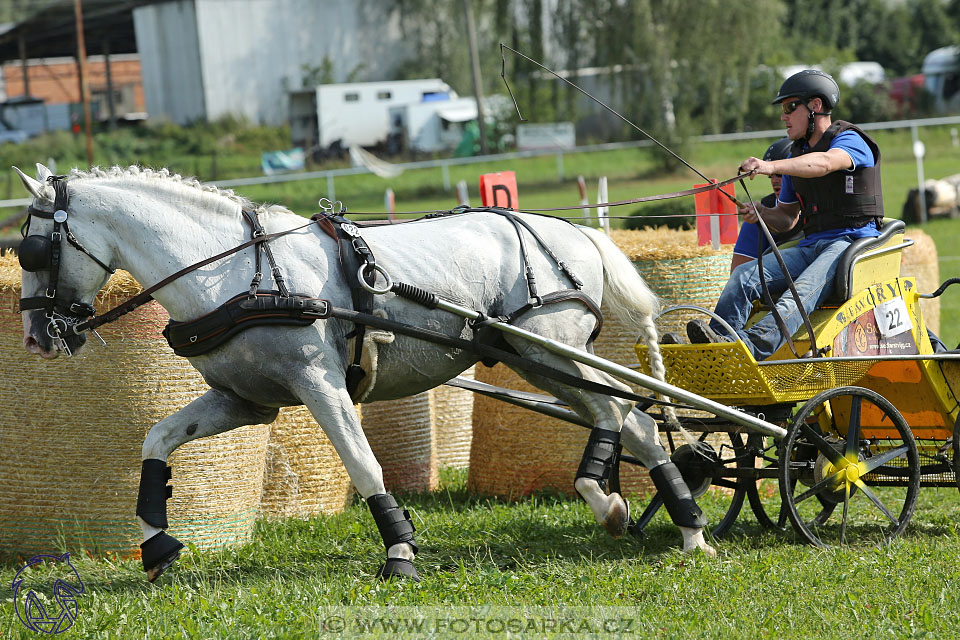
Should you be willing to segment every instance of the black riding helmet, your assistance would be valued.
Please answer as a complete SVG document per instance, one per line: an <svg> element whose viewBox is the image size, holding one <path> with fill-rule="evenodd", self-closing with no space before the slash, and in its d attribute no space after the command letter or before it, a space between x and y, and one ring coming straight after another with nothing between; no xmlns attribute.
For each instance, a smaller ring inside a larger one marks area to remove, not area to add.
<svg viewBox="0 0 960 640"><path fill-rule="evenodd" d="M807 132L807 138L813 133L815 115L829 115L839 100L839 89L837 84L831 76L821 71L813 69L806 69L792 75L783 82L776 97L770 104L778 104L789 98L798 98L807 106L809 122ZM816 97L821 97L825 111L815 112L809 109L809 101Z"/></svg>
<svg viewBox="0 0 960 640"><path fill-rule="evenodd" d="M786 137L776 141L770 145L764 154L762 159L765 161L779 160L788 158L793 141Z"/></svg>

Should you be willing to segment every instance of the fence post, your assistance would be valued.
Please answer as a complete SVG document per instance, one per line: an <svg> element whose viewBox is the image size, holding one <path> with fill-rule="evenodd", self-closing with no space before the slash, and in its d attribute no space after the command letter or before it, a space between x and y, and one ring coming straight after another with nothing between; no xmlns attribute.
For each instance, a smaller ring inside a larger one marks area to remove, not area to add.
<svg viewBox="0 0 960 640"><path fill-rule="evenodd" d="M609 206L597 207L598 220L602 228L608 236L610 234L609 211ZM609 202L608 189L608 181L606 175L599 178L598 191L598 204Z"/></svg>
<svg viewBox="0 0 960 640"><path fill-rule="evenodd" d="M334 177L331 173L327 173L327 179L328 197L331 202L335 202L336 200L335 184Z"/></svg>
<svg viewBox="0 0 960 640"><path fill-rule="evenodd" d="M396 219L395 214L395 194L391 188L387 188L385 191L385 206L388 218L390 221L394 221Z"/></svg>
<svg viewBox="0 0 960 640"><path fill-rule="evenodd" d="M586 207L589 203L587 195L586 183L584 176L580 175L577 179L581 205L585 206L581 211L584 218L582 224L586 225L591 223L591 213L590 209Z"/></svg>
<svg viewBox="0 0 960 640"><path fill-rule="evenodd" d="M468 191L468 186L465 180L460 180L457 184L458 204L461 205L470 206Z"/></svg>
<svg viewBox="0 0 960 640"><path fill-rule="evenodd" d="M450 173L448 164L444 162L441 165L443 181L443 190L448 193L451 189Z"/></svg>
<svg viewBox="0 0 960 640"><path fill-rule="evenodd" d="M911 130L913 141L913 153L916 159L918 187L919 221L921 225L927 223L927 211L923 159L925 152L925 144L919 139L917 125L912 125Z"/></svg>

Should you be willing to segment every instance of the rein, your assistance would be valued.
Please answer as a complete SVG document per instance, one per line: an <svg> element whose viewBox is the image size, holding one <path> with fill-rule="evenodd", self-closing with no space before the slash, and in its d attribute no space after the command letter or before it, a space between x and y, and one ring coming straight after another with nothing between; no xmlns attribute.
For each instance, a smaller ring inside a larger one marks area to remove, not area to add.
<svg viewBox="0 0 960 640"><path fill-rule="evenodd" d="M74 325L74 333L79 333L86 330L92 330L98 327L116 320L151 300L153 293L183 276L211 263L229 256L249 247L267 242L313 225L316 222L312 220L306 224L287 230L270 234L258 235L252 239L216 255L188 266L174 273L148 288L136 296L128 300L99 316L93 317Z"/></svg>
<svg viewBox="0 0 960 640"><path fill-rule="evenodd" d="M719 182L685 190L604 203L588 204L580 204L561 207L520 209L516 212L533 213L560 211L569 211L607 207L612 207L684 197L714 190L718 190L730 199L731 195L722 188L741 180L745 174L740 174ZM442 214L452 210L424 210L422 211L404 211L396 212L397 215L425 215L428 219L431 215ZM382 212L375 212L353 211L352 215L382 215ZM650 216L654 217L665 217L663 216Z"/></svg>
<svg viewBox="0 0 960 640"><path fill-rule="evenodd" d="M95 332L98 327L115 321L153 299L153 293L183 276L212 263L255 245L267 246L267 242L314 225L327 221L335 211L327 211L316 215L306 224L284 231L264 235L262 227L254 225L254 238L232 248L188 266L172 274L137 295L96 317L92 306L85 303L74 303L63 306L65 311L84 319L74 323L60 322L78 335L87 330ZM535 213L540 212L581 209L586 207L615 206L681 197L722 188L742 178L742 175L721 182L681 191L595 205L579 205L575 207L563 207L523 210ZM52 181L57 192L57 210L65 212L69 202L64 176L55 176ZM115 271L91 254L68 232L68 241L94 260L102 267L111 273ZM49 298L50 287L46 296L21 300L21 311L41 307L32 305L34 300L41 301ZM442 211L408 212L426 214L425 219L444 214L455 213L457 209ZM39 217L55 217L56 215L31 208L30 213ZM59 245L55 244L55 253L59 257ZM61 345L65 344L61 337L58 341ZM245 218L250 222L250 217L245 213ZM53 272L51 278L55 281L56 276ZM268 259L273 256L268 252Z"/></svg>

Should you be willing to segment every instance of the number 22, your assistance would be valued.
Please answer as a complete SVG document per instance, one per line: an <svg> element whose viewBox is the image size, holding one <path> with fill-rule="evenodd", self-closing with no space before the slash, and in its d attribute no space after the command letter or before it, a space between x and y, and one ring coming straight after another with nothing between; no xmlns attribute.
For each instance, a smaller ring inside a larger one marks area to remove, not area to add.
<svg viewBox="0 0 960 640"><path fill-rule="evenodd" d="M890 322L888 329L888 332L898 328L903 324L900 318L900 313L899 309L893 309L886 312L885 315Z"/></svg>

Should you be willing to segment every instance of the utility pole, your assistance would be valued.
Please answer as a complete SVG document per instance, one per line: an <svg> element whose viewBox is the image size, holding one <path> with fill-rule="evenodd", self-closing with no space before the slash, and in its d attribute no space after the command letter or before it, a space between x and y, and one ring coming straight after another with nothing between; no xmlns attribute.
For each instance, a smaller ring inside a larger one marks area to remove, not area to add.
<svg viewBox="0 0 960 640"><path fill-rule="evenodd" d="M487 147L486 126L482 104L483 94L482 96L481 76L474 19L470 0L463 0L468 38L468 43L471 61L473 84L477 107L477 117L479 129L481 155L486 155L488 151Z"/></svg>
<svg viewBox="0 0 960 640"><path fill-rule="evenodd" d="M81 0L74 0L74 8L76 27L77 51L77 59L80 91L83 108L85 124L87 158L88 166L93 166L94 160L90 98L87 78L85 42L83 28L83 20Z"/></svg>

